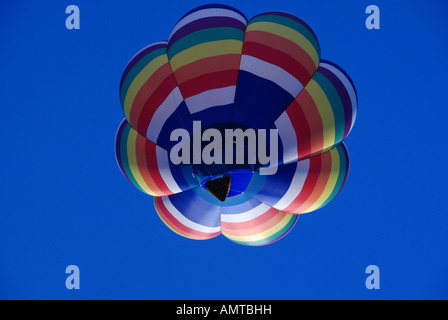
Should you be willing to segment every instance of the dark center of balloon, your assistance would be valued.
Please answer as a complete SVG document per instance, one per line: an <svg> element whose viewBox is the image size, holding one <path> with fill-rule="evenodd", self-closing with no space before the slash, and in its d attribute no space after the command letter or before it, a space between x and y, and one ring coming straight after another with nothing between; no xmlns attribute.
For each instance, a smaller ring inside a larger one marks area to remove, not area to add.
<svg viewBox="0 0 448 320"><path fill-rule="evenodd" d="M222 202L226 200L230 190L231 180L231 176L228 174L226 174L215 178L209 179L205 184L206 189L215 197Z"/></svg>
<svg viewBox="0 0 448 320"><path fill-rule="evenodd" d="M252 178L253 173L260 167L257 163L251 164L248 160L250 156L253 160L255 155L251 153L246 143L240 145L235 142L233 145L233 163L225 163L225 142L223 139L222 144L222 164L206 164L202 162L199 164L192 164L196 174L196 177L203 187L209 191L215 198L222 202L226 201L227 199L241 194L245 192ZM209 128L213 128L219 130L224 138L225 136L225 129L239 129L246 130L246 127L229 123L225 124L216 124L202 130L204 131ZM240 164L237 163L237 154L243 154L244 163ZM203 142L202 150L210 142ZM192 153L193 157L200 156Z"/></svg>
<svg viewBox="0 0 448 320"><path fill-rule="evenodd" d="M231 170L224 174L221 174L207 178L201 183L202 187L209 191L215 198L222 202L226 201L228 199L241 194L245 192L252 179L253 174L253 170L241 169L237 169L235 170Z"/></svg>

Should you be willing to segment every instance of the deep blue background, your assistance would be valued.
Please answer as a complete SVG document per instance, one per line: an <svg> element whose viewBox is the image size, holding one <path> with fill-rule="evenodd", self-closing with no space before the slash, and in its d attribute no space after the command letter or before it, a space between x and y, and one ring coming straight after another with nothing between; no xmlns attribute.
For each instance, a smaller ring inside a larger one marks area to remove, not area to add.
<svg viewBox="0 0 448 320"><path fill-rule="evenodd" d="M89 1L85 0L23 1L2 1L0 8L0 106L2 113L0 132L1 153L0 196L0 298L113 299L123 298L172 299L290 299L337 298L341 299L448 298L448 215L445 204L447 185L447 118L448 30L446 1L325 0L224 1L245 13L248 18L265 11L276 10L288 11L307 21L319 37L323 58L334 61L349 73L357 88L359 99L359 114L352 134L346 139L351 158L351 171L346 186L332 203L315 213L302 216L293 230L281 241L266 247L254 248L237 245L222 237L207 241L195 241L182 238L166 228L155 212L151 198L132 187L120 172L114 157L114 135L123 116L119 102L118 89L121 74L129 59L145 45L168 38L171 28L183 14L206 1L171 0L167 1ZM381 268L381 291L370 291L365 288L365 268L373 263ZM65 287L65 268L73 263L81 268L81 290L68 291ZM381 30L367 31L365 8L372 3L381 8ZM81 31L67 30L65 8L71 4L77 4L81 11Z"/></svg>

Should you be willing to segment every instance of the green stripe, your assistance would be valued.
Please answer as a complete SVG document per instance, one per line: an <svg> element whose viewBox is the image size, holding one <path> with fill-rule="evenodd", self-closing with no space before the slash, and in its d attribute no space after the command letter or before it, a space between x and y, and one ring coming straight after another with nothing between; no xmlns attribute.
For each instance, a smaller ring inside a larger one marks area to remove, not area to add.
<svg viewBox="0 0 448 320"><path fill-rule="evenodd" d="M122 107L124 107L125 98L128 90L133 81L148 64L152 61L158 57L167 53L166 48L161 48L150 52L146 55L136 64L134 66L129 72L124 80L120 95L121 103Z"/></svg>
<svg viewBox="0 0 448 320"><path fill-rule="evenodd" d="M139 185L135 179L130 169L129 162L127 154L127 145L129 133L131 129L131 127L128 123L125 128L123 130L122 135L120 141L120 154L123 167L125 169L125 173L134 186L138 188L142 192L146 193Z"/></svg>
<svg viewBox="0 0 448 320"><path fill-rule="evenodd" d="M338 178L333 191L326 201L318 208L320 208L324 207L326 205L335 197L342 187L342 183L343 183L346 172L347 166L347 160L340 144L336 147L339 154L340 160L340 168Z"/></svg>
<svg viewBox="0 0 448 320"><path fill-rule="evenodd" d="M216 28L209 28L200 30L189 34L181 38L169 47L168 54L170 60L178 53L195 46L203 43L224 40L238 40L243 41L245 32L237 28L229 27L220 27Z"/></svg>
<svg viewBox="0 0 448 320"><path fill-rule="evenodd" d="M257 17L250 20L249 25L253 23L260 22L270 22L279 24L290 28L295 30L299 33L306 37L315 48L320 58L321 53L320 51L320 47L317 40L313 34L309 31L307 27L297 21L291 19L286 17L275 15L263 15L258 17Z"/></svg>
<svg viewBox="0 0 448 320"><path fill-rule="evenodd" d="M283 236L292 225L294 224L298 217L298 215L292 214L290 220L287 225L277 232L271 236L267 238L261 240L253 241L237 241L230 239L231 240L239 244L253 246L259 245L263 245L275 240Z"/></svg>
<svg viewBox="0 0 448 320"><path fill-rule="evenodd" d="M344 133L345 127L345 113L342 101L336 89L333 85L329 79L319 72L316 72L313 78L319 85L325 93L329 101L334 114L335 122L335 144L336 144L343 140Z"/></svg>

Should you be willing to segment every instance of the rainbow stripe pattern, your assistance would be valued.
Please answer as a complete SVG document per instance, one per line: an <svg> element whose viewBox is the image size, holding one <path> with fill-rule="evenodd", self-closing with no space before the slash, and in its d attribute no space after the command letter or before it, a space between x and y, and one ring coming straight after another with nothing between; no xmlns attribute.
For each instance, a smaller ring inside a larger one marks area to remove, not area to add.
<svg viewBox="0 0 448 320"><path fill-rule="evenodd" d="M124 70L120 85L120 99L125 118L121 123L116 135L116 158L123 175L138 189L154 197L154 204L159 217L174 232L189 239L204 240L222 235L236 243L251 246L260 246L274 243L283 237L293 228L300 215L318 210L334 199L344 186L349 172L349 155L344 140L352 130L357 114L357 95L353 82L344 70L332 62L321 59L321 50L316 35L305 22L293 15L282 12L265 12L248 20L240 11L225 5L205 5L192 10L176 23L167 41L153 43L136 54ZM193 121L201 121L203 128L229 128L278 129L280 142L278 162L269 164L276 169L274 174L264 176L256 166L253 170L230 168L219 173L230 176L230 190L225 201L218 200L205 187L205 181L214 178L206 166L176 165L170 161L170 150L177 142L170 141L170 133L179 127L193 133Z"/></svg>

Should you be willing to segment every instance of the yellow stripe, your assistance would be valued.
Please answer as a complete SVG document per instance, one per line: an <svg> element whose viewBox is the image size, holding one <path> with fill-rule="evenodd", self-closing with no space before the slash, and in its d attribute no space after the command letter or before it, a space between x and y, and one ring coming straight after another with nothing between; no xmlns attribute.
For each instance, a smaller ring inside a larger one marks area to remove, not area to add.
<svg viewBox="0 0 448 320"><path fill-rule="evenodd" d="M170 59L170 64L174 72L181 67L193 62L209 57L230 54L241 54L243 42L238 40L223 40L219 41L215 41L203 43L192 47L180 52Z"/></svg>
<svg viewBox="0 0 448 320"><path fill-rule="evenodd" d="M285 216L278 224L271 228L265 231L255 235L245 236L235 236L227 234L223 231L220 232L227 237L232 240L246 242L256 241L265 239L273 235L278 232L287 225L292 218L294 216L291 214L286 214Z"/></svg>
<svg viewBox="0 0 448 320"><path fill-rule="evenodd" d="M309 83L307 84L306 89L309 93L313 99L319 111L320 115L322 119L323 127L323 133L324 143L323 148L327 148L333 146L335 141L335 121L334 114L329 101L324 91L314 79L311 79Z"/></svg>
<svg viewBox="0 0 448 320"><path fill-rule="evenodd" d="M276 23L268 22L257 22L251 24L247 27L246 32L253 31L261 31L277 35L285 38L295 43L305 51L312 59L317 69L319 65L320 61L319 55L312 43L304 36L295 30L286 26L281 25Z"/></svg>
<svg viewBox="0 0 448 320"><path fill-rule="evenodd" d="M135 149L137 136L138 133L134 130L130 129L127 144L127 150L129 166L130 169L134 178L142 189L147 193L154 196L157 194L155 192L151 190L142 177L137 164L136 153Z"/></svg>
<svg viewBox="0 0 448 320"><path fill-rule="evenodd" d="M132 105L138 93L143 86L154 73L162 66L168 62L168 58L166 54L160 56L153 60L147 65L142 70L135 78L132 82L126 94L124 105L124 110L125 116L129 121L130 117L130 113Z"/></svg>
<svg viewBox="0 0 448 320"><path fill-rule="evenodd" d="M303 213L308 213L316 210L320 208L325 201L329 198L335 188L340 171L340 160L339 153L335 147L331 152L332 165L330 175L325 188L322 194L316 202L308 209Z"/></svg>

